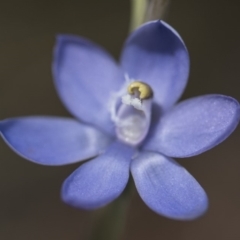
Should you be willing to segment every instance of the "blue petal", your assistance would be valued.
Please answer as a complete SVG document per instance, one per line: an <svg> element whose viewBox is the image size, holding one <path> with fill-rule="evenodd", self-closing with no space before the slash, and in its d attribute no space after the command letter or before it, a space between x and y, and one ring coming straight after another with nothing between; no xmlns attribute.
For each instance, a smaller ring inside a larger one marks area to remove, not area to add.
<svg viewBox="0 0 240 240"><path fill-rule="evenodd" d="M119 91L124 81L124 77L120 69L111 57L102 49L98 46L87 40L79 37L71 36L58 36L54 54L53 72L55 79L55 84L58 92L62 100L71 113L78 118L99 128L108 133L113 135L114 131L113 121L111 121L108 107L112 92L113 93Z"/></svg>
<svg viewBox="0 0 240 240"><path fill-rule="evenodd" d="M167 24L162 21L153 21L142 26L132 33L125 43L122 55L121 62L124 69L129 76L131 78L147 82L152 88L154 92L154 101L164 109L168 108L176 102L181 95L186 85L189 73L189 56L185 46L182 40L176 31Z"/></svg>
<svg viewBox="0 0 240 240"><path fill-rule="evenodd" d="M152 210L161 215L171 218L181 220L189 220L200 216L206 211L208 204L208 200L205 192L196 180L182 167L178 163L171 159L157 153L151 152L143 152L135 159L133 159L131 166L131 170L138 192L143 200Z"/></svg>
<svg viewBox="0 0 240 240"><path fill-rule="evenodd" d="M152 129L151 129L146 141L144 148L148 150L158 151L168 156L175 157L187 157L200 154L201 153L208 150L217 145L227 138L235 129L239 122L240 112L239 103L233 98L221 95L206 95L186 100L180 103L162 117L158 124L153 122L157 119L153 119Z"/></svg>
<svg viewBox="0 0 240 240"><path fill-rule="evenodd" d="M19 118L8 119L0 122L0 128L1 134L6 143L17 153L23 157L35 163L46 165L62 165L76 162L90 158L99 154L109 144L110 140L109 138L94 128L81 124L77 121L69 118L47 117L23 117Z"/></svg>
<svg viewBox="0 0 240 240"><path fill-rule="evenodd" d="M114 142L108 149L104 154L100 156L95 159L85 163L81 166L67 178L63 185L62 192L62 197L65 202L73 206L85 209L95 209L103 206L107 204L115 199L121 194L125 187L128 181L129 177L129 168L134 149L128 146L118 142Z"/></svg>

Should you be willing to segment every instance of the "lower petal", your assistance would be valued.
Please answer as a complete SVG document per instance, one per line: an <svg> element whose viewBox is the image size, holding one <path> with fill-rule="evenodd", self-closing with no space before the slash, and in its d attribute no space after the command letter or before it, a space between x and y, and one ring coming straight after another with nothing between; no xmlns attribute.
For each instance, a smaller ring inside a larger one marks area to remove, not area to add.
<svg viewBox="0 0 240 240"><path fill-rule="evenodd" d="M19 118L14 118L5 120L0 122L0 133L5 141L16 153L33 162L44 165L61 165L68 164L94 157L104 150L111 140L98 130L80 123L74 119L55 117L21 117Z"/></svg>
<svg viewBox="0 0 240 240"><path fill-rule="evenodd" d="M157 153L151 152L142 152L137 158L133 159L131 166L131 171L138 191L142 199L152 210L161 215L171 218L181 220L190 220L200 216L206 211L208 204L208 200L206 194L203 189L195 179L189 174L185 168L181 167L178 163L171 159Z"/></svg>
<svg viewBox="0 0 240 240"><path fill-rule="evenodd" d="M119 142L116 142L109 146L109 147L105 153L95 159L83 164L66 179L63 185L62 190L62 197L65 202L75 207L86 209L95 209L103 206L107 204L117 198L123 191L128 181L129 177L129 168L134 149L130 147Z"/></svg>

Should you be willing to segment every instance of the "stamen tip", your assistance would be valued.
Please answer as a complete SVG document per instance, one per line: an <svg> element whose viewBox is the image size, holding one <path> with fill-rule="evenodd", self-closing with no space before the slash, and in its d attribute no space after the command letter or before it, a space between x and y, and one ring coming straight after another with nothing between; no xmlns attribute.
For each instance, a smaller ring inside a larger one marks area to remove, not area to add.
<svg viewBox="0 0 240 240"><path fill-rule="evenodd" d="M153 96L153 92L150 86L147 84L143 82L137 81L135 81L131 83L128 87L128 93L132 95L136 94L136 91L139 92L139 97L141 100L151 98Z"/></svg>

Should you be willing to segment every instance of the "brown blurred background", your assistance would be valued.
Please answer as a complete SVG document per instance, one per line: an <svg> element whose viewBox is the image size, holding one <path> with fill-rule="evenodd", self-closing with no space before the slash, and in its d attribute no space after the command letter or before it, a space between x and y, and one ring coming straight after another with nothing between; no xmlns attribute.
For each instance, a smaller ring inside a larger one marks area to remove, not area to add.
<svg viewBox="0 0 240 240"><path fill-rule="evenodd" d="M22 115L31 115L35 114L68 116L68 114L58 98L52 83L51 68L51 55L54 42L54 38L57 33L71 33L85 36L102 45L117 58L120 52L122 44L128 32L130 5L129 0L96 0L92 1L74 0L63 1L43 0L39 1L21 0L1 1L0 19L0 119ZM45 167L34 164L22 159L11 151L1 140L0 143L0 240L77 240L84 239L90 229L92 213L73 209L62 203L59 197L59 192L62 181L79 165L59 167ZM127 228L123 240L130 240L160 239L169 240L240 240L240 149L239 145L240 129L237 129L231 137L214 149L199 156L186 159L179 160L195 177L205 189L210 199L210 208L206 215L199 219L191 222L182 222L170 220L157 215L144 205L136 193L128 214ZM227 1L223 0L203 0L199 1L185 0L172 0L167 20L182 36L188 47L191 58L191 73L189 83L184 94L183 99L197 95L212 93L219 93L233 96L240 101L240 2L236 0Z"/></svg>

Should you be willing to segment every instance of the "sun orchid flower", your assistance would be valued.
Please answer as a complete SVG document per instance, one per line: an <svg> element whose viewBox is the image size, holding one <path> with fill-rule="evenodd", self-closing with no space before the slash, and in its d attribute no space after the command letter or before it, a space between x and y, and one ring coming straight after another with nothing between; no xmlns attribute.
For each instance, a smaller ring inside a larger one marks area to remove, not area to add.
<svg viewBox="0 0 240 240"><path fill-rule="evenodd" d="M181 95L186 85L189 73L189 56L183 41L177 32L163 21L152 21L143 25L131 34L124 45L119 66L106 51L88 40L80 37L65 35L58 36L54 53L53 70L55 85L61 99L67 108L76 118L37 116L6 119L0 122L1 135L8 145L21 156L35 163L54 166L68 164L93 158L80 166L65 181L62 188L62 199L67 203L73 206L85 209L95 209L106 205L118 197L126 187L131 172L133 177L137 190L142 199L151 209L157 213L170 218L182 220L194 219L206 211L208 204L207 196L200 184L171 157L183 158L197 155L210 149L226 139L235 129L239 121L239 103L231 97L215 94L196 97L186 100L174 105Z"/></svg>

